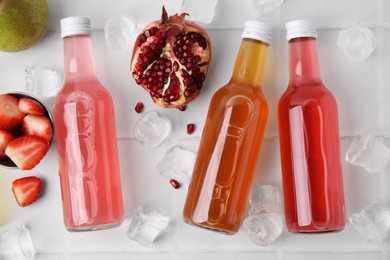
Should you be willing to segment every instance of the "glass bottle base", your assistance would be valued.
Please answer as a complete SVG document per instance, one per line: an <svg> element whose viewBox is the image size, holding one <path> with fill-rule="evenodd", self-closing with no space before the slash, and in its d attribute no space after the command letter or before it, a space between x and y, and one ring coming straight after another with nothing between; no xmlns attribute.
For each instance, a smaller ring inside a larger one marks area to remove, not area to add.
<svg viewBox="0 0 390 260"><path fill-rule="evenodd" d="M340 232L345 228L343 227L339 227L341 228L327 229L322 230L316 229L288 229L288 232L294 234L318 234L335 233Z"/></svg>
<svg viewBox="0 0 390 260"><path fill-rule="evenodd" d="M186 223L192 226L203 229L215 232L216 233L227 235L233 235L238 231L232 231L220 228L220 227L208 225L207 223L196 223L191 221L185 220L184 220Z"/></svg>
<svg viewBox="0 0 390 260"><path fill-rule="evenodd" d="M123 221L121 221L117 223L112 223L99 225L89 226L69 227L66 227L66 229L70 232L82 232L95 231L107 229L116 227L121 225Z"/></svg>

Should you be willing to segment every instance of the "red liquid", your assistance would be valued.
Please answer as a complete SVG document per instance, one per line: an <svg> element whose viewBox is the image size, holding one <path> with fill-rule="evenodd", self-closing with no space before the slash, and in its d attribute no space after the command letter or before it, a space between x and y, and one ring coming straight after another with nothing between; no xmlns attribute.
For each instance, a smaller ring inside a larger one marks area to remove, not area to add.
<svg viewBox="0 0 390 260"><path fill-rule="evenodd" d="M290 82L288 88L281 98L278 105L278 116L283 180L285 215L287 227L290 232L329 232L343 229L345 225L345 211L338 127L337 104L332 94L323 85L320 78L318 61L314 38L296 38L289 41L290 63Z"/></svg>
<svg viewBox="0 0 390 260"><path fill-rule="evenodd" d="M114 110L112 98L106 89L100 85L95 76L95 71L89 37L85 36L66 37L64 41L65 53L65 84L56 97L53 114L54 120L59 163L59 171L63 204L63 212L65 225L68 230L87 230L105 228L117 225L122 222L124 213L120 178Z"/></svg>

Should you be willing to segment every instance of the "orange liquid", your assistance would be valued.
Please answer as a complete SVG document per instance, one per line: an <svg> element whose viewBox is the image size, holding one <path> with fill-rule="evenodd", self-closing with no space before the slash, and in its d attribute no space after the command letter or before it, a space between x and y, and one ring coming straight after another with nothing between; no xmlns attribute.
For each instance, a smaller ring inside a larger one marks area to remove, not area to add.
<svg viewBox="0 0 390 260"><path fill-rule="evenodd" d="M232 234L236 233L239 229L245 213L248 201L248 197L253 178L262 139L268 116L268 106L260 87L268 45L258 41L244 39L239 52L231 81L216 92L211 101L200 145L191 183L189 189L183 215L187 223L214 230Z"/></svg>

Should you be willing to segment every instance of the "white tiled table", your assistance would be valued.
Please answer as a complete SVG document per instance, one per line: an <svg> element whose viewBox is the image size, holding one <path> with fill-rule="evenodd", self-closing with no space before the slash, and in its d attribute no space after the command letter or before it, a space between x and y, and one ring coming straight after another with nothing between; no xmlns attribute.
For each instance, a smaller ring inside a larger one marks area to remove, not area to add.
<svg viewBox="0 0 390 260"><path fill-rule="evenodd" d="M276 25L268 59L264 85L264 91L269 103L271 112L256 173L256 183L276 185L281 190L281 178L276 117L276 104L288 83L287 52L284 25L289 20L304 18L314 21L318 28L318 45L323 81L336 97L339 107L342 156L344 156L353 136L363 128L372 127L390 143L390 118L386 112L390 110L390 44L390 0L286 0L280 8L262 18L250 9L249 1L219 0L214 21L206 27L213 43L213 59L202 93L184 112L159 108L152 103L146 92L136 85L129 72L130 52L120 52L110 49L105 41L103 30L105 22L109 17L126 11L135 16L142 26L159 17L163 1L155 0L130 1L58 0L48 0L51 15L49 29L45 37L37 46L19 53L0 53L0 92L24 91L24 69L26 65L47 68L62 71L62 42L59 31L59 20L64 17L78 15L91 17L94 26L93 43L98 74L101 81L111 92L115 102L126 219L120 227L104 231L81 233L68 233L63 224L56 153L54 144L41 164L31 171L16 171L0 169L0 231L17 224L24 223L30 228L39 260L76 259L232 259L330 259L390 259L389 237L383 245L368 244L348 223L344 232L320 235L295 235L284 232L276 242L267 248L261 248L252 244L243 230L233 236L226 236L198 229L184 224L181 218L182 207L186 195L187 185L175 191L166 179L157 174L155 165L159 162L167 149L176 144L196 152L210 99L213 93L229 80L236 54L241 41L240 36L245 20L258 20ZM362 169L343 162L347 215L357 212L374 200L381 200L390 205L390 168L385 174L369 175ZM127 238L126 233L133 208L141 205L153 207L171 216L173 220L167 232L150 248L144 248ZM377 49L369 59L360 63L353 63L346 58L336 44L338 34L341 28L356 21L370 26L377 37ZM134 106L139 100L145 104L144 112L155 111L172 120L173 130L167 141L157 148L144 147L133 138L132 128L134 123L141 115L134 112ZM29 175L38 175L46 181L42 197L34 204L26 208L19 208L15 202L10 188L13 179ZM191 136L186 135L186 123L195 123L198 130ZM169 12L176 12L178 5L175 0L165 0Z"/></svg>

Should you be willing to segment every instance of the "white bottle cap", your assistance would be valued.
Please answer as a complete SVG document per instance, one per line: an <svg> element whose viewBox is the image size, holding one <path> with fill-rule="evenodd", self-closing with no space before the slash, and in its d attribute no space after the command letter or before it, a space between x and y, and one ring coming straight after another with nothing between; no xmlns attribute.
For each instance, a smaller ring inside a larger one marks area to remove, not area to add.
<svg viewBox="0 0 390 260"><path fill-rule="evenodd" d="M77 35L91 35L92 31L91 26L91 22L90 18L84 17L68 17L61 20L61 34L62 38L64 38L68 36Z"/></svg>
<svg viewBox="0 0 390 260"><path fill-rule="evenodd" d="M246 21L245 23L245 27L242 36L242 38L247 38L254 39L270 44L272 39L272 26L262 23L255 21Z"/></svg>
<svg viewBox="0 0 390 260"><path fill-rule="evenodd" d="M317 36L316 27L308 20L296 20L286 23L287 35L286 37L288 41L294 38L303 37L310 37L317 38Z"/></svg>

